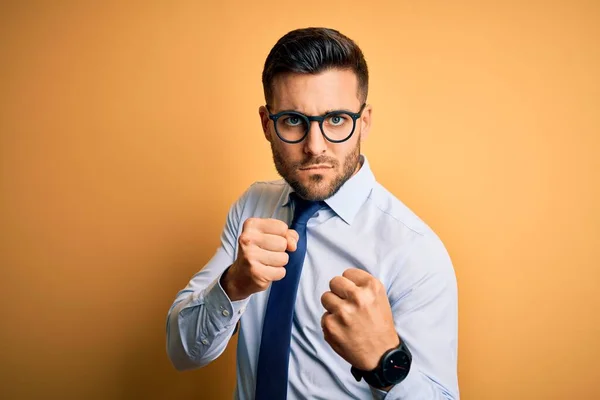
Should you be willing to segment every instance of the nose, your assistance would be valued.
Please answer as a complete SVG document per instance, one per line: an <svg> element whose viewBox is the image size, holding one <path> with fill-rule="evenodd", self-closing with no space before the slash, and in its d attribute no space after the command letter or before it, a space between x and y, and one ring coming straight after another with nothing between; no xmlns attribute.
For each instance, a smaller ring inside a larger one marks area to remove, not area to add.
<svg viewBox="0 0 600 400"><path fill-rule="evenodd" d="M325 138L323 134L317 121L312 121L309 127L309 131L304 141L304 152L308 154L319 155L325 153L327 147L327 143Z"/></svg>

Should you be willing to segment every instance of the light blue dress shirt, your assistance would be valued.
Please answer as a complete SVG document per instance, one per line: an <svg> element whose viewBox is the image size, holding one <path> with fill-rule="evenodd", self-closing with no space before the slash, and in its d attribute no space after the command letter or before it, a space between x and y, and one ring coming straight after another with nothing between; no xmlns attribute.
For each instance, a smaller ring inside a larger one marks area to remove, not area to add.
<svg viewBox="0 0 600 400"><path fill-rule="evenodd" d="M322 209L309 220L307 227L307 251L298 292L292 331L288 391L288 399L395 399L412 400L459 399L457 376L457 292L455 273L446 249L436 234L419 218L375 180L365 156L361 156L362 165L359 171L343 185L337 193L326 201L329 208ZM167 317L167 351L174 366L180 370L202 367L214 360L224 351L240 319L237 353L237 382L234 399L251 400L254 396L261 333L269 290L257 293L244 300L231 302L219 282L221 275L236 259L243 223L248 217L276 218L290 224L293 214L293 204L289 198L292 189L284 180L254 183L231 208L216 254L176 297ZM351 374L350 365L334 351L324 339L320 322L324 309L320 301L322 294L329 290L329 281L349 268L362 268L384 283L393 313L396 331L413 354L412 368L406 379L392 388L388 393L371 388L364 380L357 382Z"/></svg>

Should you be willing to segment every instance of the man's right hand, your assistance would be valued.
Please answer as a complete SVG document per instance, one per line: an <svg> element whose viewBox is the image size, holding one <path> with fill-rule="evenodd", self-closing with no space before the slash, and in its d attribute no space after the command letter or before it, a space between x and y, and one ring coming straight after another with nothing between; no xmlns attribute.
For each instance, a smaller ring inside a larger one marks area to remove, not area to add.
<svg viewBox="0 0 600 400"><path fill-rule="evenodd" d="M239 245L238 255L236 260L221 278L221 284L231 301L243 300L254 293L266 290L272 281L282 280L286 273L285 267L288 263L289 257L285 250L295 251L299 237L297 232L288 228L287 224L277 219L249 218L243 223L243 229L238 241Z"/></svg>

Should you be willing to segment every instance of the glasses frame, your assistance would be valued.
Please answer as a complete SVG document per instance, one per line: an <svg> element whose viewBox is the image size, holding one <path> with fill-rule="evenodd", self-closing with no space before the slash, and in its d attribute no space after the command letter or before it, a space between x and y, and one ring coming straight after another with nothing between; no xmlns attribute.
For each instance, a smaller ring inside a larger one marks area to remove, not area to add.
<svg viewBox="0 0 600 400"><path fill-rule="evenodd" d="M307 137L310 130L311 123L314 121L318 122L322 134L330 143L341 143L351 139L356 127L356 122L360 117L367 103L363 103L359 111L355 113L343 110L335 110L320 116L308 116L296 111L284 111L274 114L273 115L269 109L269 105L265 106L269 113L269 117L273 122L275 131L280 140L286 143L293 144L300 143ZM323 127L323 123L328 117L343 114L350 116L353 122L352 130L346 138L339 140L335 140L328 137L325 133ZM278 131L277 126L277 119L287 115L292 115L300 118L304 120L307 128L304 134L300 139L291 141L282 137Z"/></svg>

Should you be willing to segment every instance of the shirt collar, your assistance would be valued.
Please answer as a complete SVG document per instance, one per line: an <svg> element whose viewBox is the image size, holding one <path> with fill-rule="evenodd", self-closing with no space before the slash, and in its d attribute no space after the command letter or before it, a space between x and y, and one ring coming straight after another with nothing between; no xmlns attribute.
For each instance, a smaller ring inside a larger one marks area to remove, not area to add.
<svg viewBox="0 0 600 400"><path fill-rule="evenodd" d="M375 178L371 170L366 156L361 155L360 160L362 164L358 172L345 182L336 194L325 200L325 203L343 220L350 225L354 219L360 208L372 191L375 182ZM283 197L283 206L288 206L290 203L290 194L295 191L288 185L286 185L286 190Z"/></svg>

